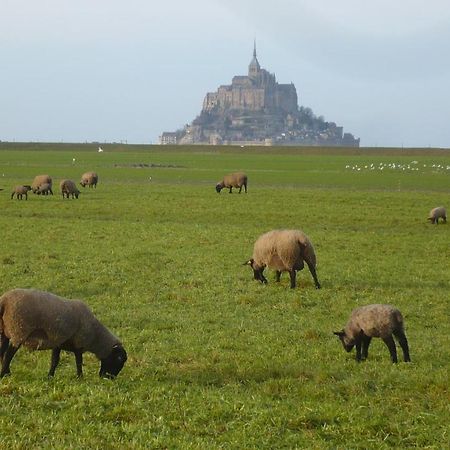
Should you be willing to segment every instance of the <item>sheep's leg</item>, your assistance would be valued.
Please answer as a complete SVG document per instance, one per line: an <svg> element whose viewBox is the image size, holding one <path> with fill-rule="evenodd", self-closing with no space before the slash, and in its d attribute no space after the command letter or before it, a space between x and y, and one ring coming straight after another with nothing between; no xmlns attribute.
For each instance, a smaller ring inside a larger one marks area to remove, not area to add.
<svg viewBox="0 0 450 450"><path fill-rule="evenodd" d="M240 194L242 190L242 186L241 184L239 191L239 195Z"/></svg>
<svg viewBox="0 0 450 450"><path fill-rule="evenodd" d="M16 347L12 345L9 342L9 344L4 355L2 363L2 368L0 374L0 378L4 377L5 375L10 374L10 363L18 349L20 348L20 345Z"/></svg>
<svg viewBox="0 0 450 450"><path fill-rule="evenodd" d="M247 184L244 184L245 193L247 193Z"/></svg>
<svg viewBox="0 0 450 450"><path fill-rule="evenodd" d="M404 330L398 330L393 333L397 339L402 349L405 363L406 362L410 362L411 361L409 353L409 349L408 342L406 336L403 331Z"/></svg>
<svg viewBox="0 0 450 450"><path fill-rule="evenodd" d="M229 188L229 192L231 195L232 191L232 187Z"/></svg>
<svg viewBox="0 0 450 450"><path fill-rule="evenodd" d="M267 280L264 276L263 274L263 270L260 270L259 275L260 279L259 277L260 281L264 284L267 284Z"/></svg>
<svg viewBox="0 0 450 450"><path fill-rule="evenodd" d="M289 271L290 279L290 288L293 289L296 287L296 273L295 269L293 269Z"/></svg>
<svg viewBox="0 0 450 450"><path fill-rule="evenodd" d="M9 340L3 333L0 337L1 338L0 349L0 361L3 361L3 358L6 351L8 347L9 343Z"/></svg>
<svg viewBox="0 0 450 450"><path fill-rule="evenodd" d="M281 274L282 272L278 270L276 270L275 275L275 280L276 282L280 282Z"/></svg>
<svg viewBox="0 0 450 450"><path fill-rule="evenodd" d="M260 269L256 270L255 269L253 270L254 274L254 279L259 281L262 283L267 284L267 279L264 277L263 272L264 269Z"/></svg>
<svg viewBox="0 0 450 450"><path fill-rule="evenodd" d="M314 265L310 263L307 260L308 267L311 274L314 280L315 285L318 290L319 288L320 290L321 286L317 277L316 271Z"/></svg>
<svg viewBox="0 0 450 450"><path fill-rule="evenodd" d="M25 198L27 201L28 196L26 192L25 194Z"/></svg>
<svg viewBox="0 0 450 450"><path fill-rule="evenodd" d="M390 352L392 362L394 363L398 363L396 347L394 339L393 338L391 334L390 336L383 338L383 340L387 346Z"/></svg>
<svg viewBox="0 0 450 450"><path fill-rule="evenodd" d="M53 377L55 373L56 367L58 366L60 359L60 355L61 349L59 348L54 348L52 351L51 362L50 371L49 369L48 377Z"/></svg>
<svg viewBox="0 0 450 450"><path fill-rule="evenodd" d="M75 357L77 370L77 376L78 378L82 377L82 352L79 350L74 350Z"/></svg>
<svg viewBox="0 0 450 450"><path fill-rule="evenodd" d="M368 351L370 343L372 338L369 336L364 335L364 336L362 339L362 359L367 359L368 355Z"/></svg>
<svg viewBox="0 0 450 450"><path fill-rule="evenodd" d="M362 340L359 336L355 342L356 352L356 361L359 362L361 361L362 357L361 353L362 345Z"/></svg>

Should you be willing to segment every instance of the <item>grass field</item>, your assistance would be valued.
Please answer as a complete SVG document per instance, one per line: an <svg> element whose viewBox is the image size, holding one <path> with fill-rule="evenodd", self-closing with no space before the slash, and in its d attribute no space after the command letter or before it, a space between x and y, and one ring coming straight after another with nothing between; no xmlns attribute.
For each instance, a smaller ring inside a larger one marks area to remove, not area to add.
<svg viewBox="0 0 450 450"><path fill-rule="evenodd" d="M426 223L430 208L444 204L450 210L450 151L440 150L245 148L184 148L108 145L99 154L95 145L0 144L0 272L0 292L17 287L34 287L66 297L84 299L102 322L121 338L130 358L115 382L98 378L99 363L91 353L84 356L84 379L77 380L73 355L64 353L54 379L46 379L51 353L19 350L11 365L12 375L0 380L0 448L155 448L212 449L311 448L320 449L449 448L449 361L450 226ZM298 287L291 291L287 274L278 285L267 269L268 285L254 282L250 269L242 265L251 255L254 241L260 234L274 228L302 228L315 244L322 290L316 290L307 269L297 275ZM373 340L368 360L357 365L353 353L347 355L332 332L343 327L353 307L373 303L391 303L404 314L413 363L391 365L388 351L381 340ZM30 194L27 202L9 199L12 186L30 183L35 175L47 173L53 177L55 196L43 197ZM84 189L78 200L62 200L58 188L60 178L77 180L87 169L99 172L98 189ZM224 173L241 169L249 175L249 194L216 194L214 187Z"/></svg>

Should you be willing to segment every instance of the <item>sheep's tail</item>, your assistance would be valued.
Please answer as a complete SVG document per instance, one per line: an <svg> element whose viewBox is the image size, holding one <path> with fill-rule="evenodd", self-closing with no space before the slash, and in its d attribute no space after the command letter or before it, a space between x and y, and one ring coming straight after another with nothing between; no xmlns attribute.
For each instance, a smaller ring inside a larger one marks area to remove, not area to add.
<svg viewBox="0 0 450 450"><path fill-rule="evenodd" d="M3 333L3 327L4 329L3 323L4 305L2 301L0 299L0 333Z"/></svg>
<svg viewBox="0 0 450 450"><path fill-rule="evenodd" d="M303 259L309 264L307 265L312 264L315 268L316 266L316 259L314 249L312 245L309 241L302 241L300 237L299 239L298 237L297 242L300 248Z"/></svg>
<svg viewBox="0 0 450 450"><path fill-rule="evenodd" d="M403 331L404 331L404 322L403 317L400 311L396 309L395 314L395 321L396 321L395 325L396 329Z"/></svg>

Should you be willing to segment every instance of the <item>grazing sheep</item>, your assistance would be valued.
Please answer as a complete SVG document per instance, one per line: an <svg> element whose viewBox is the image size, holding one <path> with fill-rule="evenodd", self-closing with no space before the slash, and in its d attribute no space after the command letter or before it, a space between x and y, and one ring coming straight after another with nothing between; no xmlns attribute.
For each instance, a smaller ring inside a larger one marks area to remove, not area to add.
<svg viewBox="0 0 450 450"><path fill-rule="evenodd" d="M392 306L381 304L373 304L354 309L351 314L350 318L343 330L338 332L334 332L340 339L345 350L349 353L355 345L356 347L356 360L366 359L368 355L368 350L372 337L381 337L387 346L393 363L398 363L397 354L395 342L393 336L398 340L403 352L405 363L410 361L408 342L404 330L403 317L399 310Z"/></svg>
<svg viewBox="0 0 450 450"><path fill-rule="evenodd" d="M102 377L113 378L118 375L127 359L127 355L120 341L103 325L99 321L88 307L81 300L69 300L50 293L31 289L14 289L4 294L0 299L0 358L2 365L0 377L10 373L10 363L21 344L33 350L45 350L52 349L51 365L48 375L53 377L59 361L61 350L73 352L75 356L78 377L82 376L82 354L86 351L94 353L101 362L99 374Z"/></svg>
<svg viewBox="0 0 450 450"><path fill-rule="evenodd" d="M69 194L71 194L72 198L77 198L77 200L80 193L80 192L76 186L75 182L71 180L62 180L60 183L60 187L63 198L69 198Z"/></svg>
<svg viewBox="0 0 450 450"><path fill-rule="evenodd" d="M439 220L439 218L443 218L442 219L445 224L447 220L446 215L446 210L445 208L441 206L442 207L437 207L432 209L429 214L429 216L427 220L431 221L432 224L438 224Z"/></svg>
<svg viewBox="0 0 450 450"><path fill-rule="evenodd" d="M229 193L232 193L232 188L239 188L239 192L240 194L243 186L247 194L247 175L242 172L235 172L237 173L232 173L228 175L224 176L223 180L216 185L216 193L220 193L223 188L229 188Z"/></svg>
<svg viewBox="0 0 450 450"><path fill-rule="evenodd" d="M316 257L312 243L306 235L300 230L273 230L260 236L254 245L253 257L244 265L250 265L254 273L254 279L267 283L267 279L264 277L263 272L266 266L276 270L276 282L280 281L281 272L285 271L289 272L290 278L290 287L295 289L296 283L296 271L303 270L305 260L307 264L317 289L321 287L316 274Z"/></svg>
<svg viewBox="0 0 450 450"><path fill-rule="evenodd" d="M52 186L50 183L43 183L37 188L36 193L36 194L41 195L46 195L50 194L53 195Z"/></svg>
<svg viewBox="0 0 450 450"><path fill-rule="evenodd" d="M87 172L82 175L81 179L80 184L83 188L87 185L91 188L92 187L96 187L98 181L98 177L97 173L93 172Z"/></svg>
<svg viewBox="0 0 450 450"><path fill-rule="evenodd" d="M34 178L34 179L31 186L32 188L33 193L37 193L38 190L41 185L45 184L49 184L51 190L52 184L52 178L48 175L39 175Z"/></svg>
<svg viewBox="0 0 450 450"><path fill-rule="evenodd" d="M23 195L25 195L25 199L27 200L28 194L26 193L32 189L31 186L27 185L17 185L19 186L15 186L13 190L11 195L11 199L13 199L14 195L16 195L16 198L22 200Z"/></svg>

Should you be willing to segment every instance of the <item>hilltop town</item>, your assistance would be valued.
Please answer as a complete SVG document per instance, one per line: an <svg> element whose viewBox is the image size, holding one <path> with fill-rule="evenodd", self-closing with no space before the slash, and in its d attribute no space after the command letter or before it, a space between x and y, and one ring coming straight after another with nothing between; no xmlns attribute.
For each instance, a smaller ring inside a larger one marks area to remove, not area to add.
<svg viewBox="0 0 450 450"><path fill-rule="evenodd" d="M248 75L233 77L231 85L221 85L217 91L206 94L200 114L189 124L182 129L172 132L163 132L160 138L160 144L201 144L224 145L289 145L346 146L359 147L359 140L350 133L344 133L342 127L316 116L310 108L298 106L298 96L294 84L281 84L276 81L275 75L262 68L258 60L255 45L252 59L248 68Z"/></svg>

